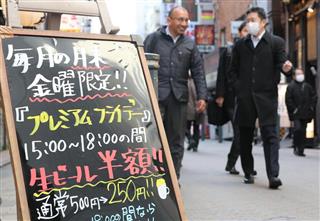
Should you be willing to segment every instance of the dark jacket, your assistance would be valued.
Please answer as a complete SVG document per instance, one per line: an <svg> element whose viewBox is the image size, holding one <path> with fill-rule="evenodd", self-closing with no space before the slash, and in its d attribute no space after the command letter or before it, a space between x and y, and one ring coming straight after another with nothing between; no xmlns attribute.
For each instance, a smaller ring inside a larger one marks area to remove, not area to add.
<svg viewBox="0 0 320 221"><path fill-rule="evenodd" d="M287 60L286 56L284 40L277 36L272 35L266 31L257 46L254 49L250 35L236 42L232 54L232 61L230 73L232 78L236 96L237 96L236 113L236 119L235 119L240 126L254 126L256 118L257 116L261 126L270 125L275 125L277 122L278 90L277 85L280 80L280 74L283 63Z"/></svg>
<svg viewBox="0 0 320 221"><path fill-rule="evenodd" d="M155 53L160 55L160 67L158 71L158 89L159 101L165 100L171 92L172 92L177 100L181 102L188 102L188 72L190 70L196 86L197 94L197 99L207 99L207 90L203 67L202 59L198 50L193 40L186 36L181 36L175 44L170 36L166 34L166 27L162 27L161 29L147 36L144 42L144 51L150 53Z"/></svg>
<svg viewBox="0 0 320 221"><path fill-rule="evenodd" d="M305 82L300 83L294 80L292 80L288 86L286 91L285 100L289 116L290 121L298 120L298 119L310 121L314 118L315 114L315 108L317 100L317 96L314 90L311 85Z"/></svg>
<svg viewBox="0 0 320 221"><path fill-rule="evenodd" d="M221 48L219 59L219 63L218 70L216 86L216 98L219 97L224 97L224 107L227 108L234 108L235 102L234 103L235 97L235 95L231 84L230 83L228 72L230 68L231 63L232 49L231 47L227 48Z"/></svg>

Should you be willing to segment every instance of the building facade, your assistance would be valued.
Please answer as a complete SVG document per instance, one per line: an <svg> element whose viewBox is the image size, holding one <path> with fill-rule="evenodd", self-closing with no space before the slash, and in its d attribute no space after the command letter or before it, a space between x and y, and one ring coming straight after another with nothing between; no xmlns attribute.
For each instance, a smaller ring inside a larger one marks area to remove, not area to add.
<svg viewBox="0 0 320 221"><path fill-rule="evenodd" d="M231 1L219 0L214 0L215 14L215 25L217 44L218 47L226 46L228 42L233 42L233 36L231 30L231 22L234 21L240 21L244 20L244 16L243 16L247 10L252 4L252 0Z"/></svg>
<svg viewBox="0 0 320 221"><path fill-rule="evenodd" d="M319 145L320 139L320 76L319 72L320 62L320 41L319 43L320 35L320 0L282 0L282 7L285 17L284 27L288 51L290 60L293 61L294 66L302 68L304 70L306 77L306 81L310 83L314 87L317 92L318 97L318 101L316 109L314 125L314 133L317 145Z"/></svg>

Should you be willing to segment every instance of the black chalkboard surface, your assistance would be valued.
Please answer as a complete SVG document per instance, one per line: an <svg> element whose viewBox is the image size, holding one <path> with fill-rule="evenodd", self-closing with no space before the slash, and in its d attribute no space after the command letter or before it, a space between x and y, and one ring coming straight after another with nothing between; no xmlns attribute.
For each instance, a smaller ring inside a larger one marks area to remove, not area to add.
<svg viewBox="0 0 320 221"><path fill-rule="evenodd" d="M144 73L148 73L141 47L136 42L125 36L119 37L104 35L70 35L60 33L52 37L48 34L40 34L34 30L27 33L19 31L9 38L2 39L2 59L1 87L4 94L6 117L12 120L13 131L9 131L11 146L14 162L14 171L18 170L21 163L22 180L16 180L20 203L22 207L25 192L27 217L33 220L63 220L114 221L137 220L156 221L185 220L176 179L166 141L161 134L163 130L154 96L150 88L151 79Z"/></svg>

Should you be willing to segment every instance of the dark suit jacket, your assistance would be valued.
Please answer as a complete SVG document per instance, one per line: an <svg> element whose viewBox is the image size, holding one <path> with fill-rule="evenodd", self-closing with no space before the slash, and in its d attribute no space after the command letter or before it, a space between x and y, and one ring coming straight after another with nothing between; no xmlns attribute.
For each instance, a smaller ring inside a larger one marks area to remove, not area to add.
<svg viewBox="0 0 320 221"><path fill-rule="evenodd" d="M236 112L236 120L240 126L254 126L256 118L257 116L261 126L268 125L275 125L277 121L278 93L277 85L280 79L280 74L283 63L287 60L286 56L284 40L277 36L272 35L266 31L256 47L254 49L250 35L236 42L232 54L232 59L230 73L234 83L235 93L237 97Z"/></svg>

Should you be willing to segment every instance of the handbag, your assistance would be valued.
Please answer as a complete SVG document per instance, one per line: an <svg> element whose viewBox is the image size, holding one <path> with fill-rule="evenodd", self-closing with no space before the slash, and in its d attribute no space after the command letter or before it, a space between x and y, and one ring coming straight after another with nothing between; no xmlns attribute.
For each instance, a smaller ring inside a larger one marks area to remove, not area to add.
<svg viewBox="0 0 320 221"><path fill-rule="evenodd" d="M216 125L217 126L221 126L225 124L229 121L229 118L227 113L224 108L225 107L219 107L215 101L215 99L209 99L207 108L208 122L210 124Z"/></svg>

